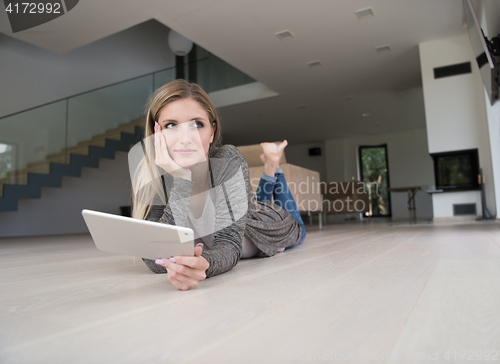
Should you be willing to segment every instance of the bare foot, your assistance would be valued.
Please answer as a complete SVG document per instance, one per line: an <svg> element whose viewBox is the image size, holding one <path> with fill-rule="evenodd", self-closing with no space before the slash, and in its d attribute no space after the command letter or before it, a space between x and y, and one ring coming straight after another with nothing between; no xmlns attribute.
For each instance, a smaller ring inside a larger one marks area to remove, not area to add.
<svg viewBox="0 0 500 364"><path fill-rule="evenodd" d="M265 157L268 159L272 159L273 156L274 158L274 154L277 154L281 160L284 148L287 146L288 142L285 140L278 145L274 143L261 143L261 147L263 148L264 153L264 157L261 154L261 159L265 164L265 159L263 159Z"/></svg>
<svg viewBox="0 0 500 364"><path fill-rule="evenodd" d="M263 148L264 153L260 155L260 158L263 162L265 166L265 170L264 173L273 177L279 165L279 162L281 159L283 151L287 144L287 140L285 140L277 146L275 143L261 143L261 147Z"/></svg>
<svg viewBox="0 0 500 364"><path fill-rule="evenodd" d="M288 143L287 140L285 140L277 146L277 153L280 157L281 158L285 147L286 147Z"/></svg>

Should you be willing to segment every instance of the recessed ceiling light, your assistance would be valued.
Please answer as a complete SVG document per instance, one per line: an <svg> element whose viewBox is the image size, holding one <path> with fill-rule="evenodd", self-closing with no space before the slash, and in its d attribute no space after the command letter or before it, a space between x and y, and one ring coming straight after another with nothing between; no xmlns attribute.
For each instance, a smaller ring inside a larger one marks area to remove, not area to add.
<svg viewBox="0 0 500 364"><path fill-rule="evenodd" d="M375 16L373 9L371 7L367 7L369 8L366 8L355 11L356 16L361 20Z"/></svg>
<svg viewBox="0 0 500 364"><path fill-rule="evenodd" d="M366 113L362 113L363 118L364 117L368 117L372 116L372 113L370 112L364 112Z"/></svg>
<svg viewBox="0 0 500 364"><path fill-rule="evenodd" d="M382 45L375 48L376 52L379 53L391 51L390 45L386 44L387 45Z"/></svg>
<svg viewBox="0 0 500 364"><path fill-rule="evenodd" d="M283 41L286 40L294 38L294 36L289 30L286 30L275 33L275 34L279 39Z"/></svg>
<svg viewBox="0 0 500 364"><path fill-rule="evenodd" d="M313 61L311 61L306 64L311 68L313 68L317 67L322 66L321 62L317 60Z"/></svg>

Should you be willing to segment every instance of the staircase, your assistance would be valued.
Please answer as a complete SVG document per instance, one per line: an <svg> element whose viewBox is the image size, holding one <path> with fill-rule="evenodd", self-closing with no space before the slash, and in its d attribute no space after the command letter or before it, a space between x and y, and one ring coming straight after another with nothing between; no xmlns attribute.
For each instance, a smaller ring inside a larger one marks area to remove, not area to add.
<svg viewBox="0 0 500 364"><path fill-rule="evenodd" d="M95 124L83 133L101 132L104 128L101 123L133 119L140 116L148 99L155 89L176 77L176 67L171 67L166 69L133 78L54 101L0 118L0 133L3 137L3 145L18 143L25 148L17 161L19 166L24 166L22 157L27 154L25 161L32 160L33 156L48 149L48 141L43 143L41 150L27 149L22 137L22 128L27 126L28 121L40 129L46 126L48 131L57 124L58 137L52 134L52 138L66 138L58 145L64 145L68 140L74 140L75 136L68 137L68 125L76 120L85 122L88 112ZM139 142L143 136L140 119L136 119L128 123L94 136L89 140L81 142L74 146L46 156L40 161L27 163L26 168L10 171L5 178L0 178L0 211L17 211L19 198L41 198L41 187L61 187L63 176L81 177L81 167L98 167L100 158L114 159L116 151L129 151L131 143ZM193 68L200 81L200 85L210 94L217 92L215 106L220 107L255 100L259 98L276 96L276 93L210 53L207 57L184 65L186 76ZM40 120L32 113L36 111L42 115ZM119 120L109 116L118 115ZM50 152L59 150L52 144L55 149Z"/></svg>
<svg viewBox="0 0 500 364"><path fill-rule="evenodd" d="M54 154L47 155L44 160L27 164L26 168L9 172L7 177L0 180L0 211L17 211L19 198L41 198L41 187L61 187L63 176L80 177L82 167L98 168L100 158L114 159L116 151L128 152L132 144L139 142L143 136L142 119L137 119L125 124L123 124L116 128L108 130L102 134L94 136L89 140L81 142L75 146Z"/></svg>

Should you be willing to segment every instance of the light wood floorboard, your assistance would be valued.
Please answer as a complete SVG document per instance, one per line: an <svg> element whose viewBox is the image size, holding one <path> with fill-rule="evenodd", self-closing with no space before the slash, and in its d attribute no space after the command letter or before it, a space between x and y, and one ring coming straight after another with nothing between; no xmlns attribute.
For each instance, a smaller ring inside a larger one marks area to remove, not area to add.
<svg viewBox="0 0 500 364"><path fill-rule="evenodd" d="M446 351L474 350L476 362L493 362L484 360L485 351L500 351L500 223L445 226L399 226L372 223L362 224L328 225L321 231L309 226L307 239L303 245L272 257L242 260L232 271L203 281L198 287L185 292L177 291L164 276L151 273L140 259L110 254L96 250L89 235L0 239L0 363L279 363L320 361L372 363L419 362L463 362L444 358ZM382 353L415 355L413 360L381 359ZM437 352L440 360L433 360L429 355ZM480 350L483 359L476 358Z"/></svg>
<svg viewBox="0 0 500 364"><path fill-rule="evenodd" d="M455 363L476 362L500 362L500 248L489 236L499 237L497 226L456 226L453 233L403 330L393 351L404 353L430 353L442 360ZM420 363L422 357L416 356L407 362ZM488 351L490 354L491 360L484 359ZM492 360L494 355L493 350L497 351L496 360ZM395 363L396 359L388 362Z"/></svg>

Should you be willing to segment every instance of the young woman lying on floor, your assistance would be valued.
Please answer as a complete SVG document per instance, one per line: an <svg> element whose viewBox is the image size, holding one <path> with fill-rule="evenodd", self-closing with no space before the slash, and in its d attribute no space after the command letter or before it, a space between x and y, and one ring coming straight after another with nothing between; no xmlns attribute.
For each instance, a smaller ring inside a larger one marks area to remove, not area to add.
<svg viewBox="0 0 500 364"><path fill-rule="evenodd" d="M168 273L167 278L178 289L185 290L197 285L200 280L229 271L238 263L239 259L260 256L272 256L285 249L303 243L306 235L305 227L279 165L280 158L287 143L286 139L280 144L262 143L263 152L261 158L265 166L255 197L251 189L247 164L241 153L233 145L220 145L221 124L212 101L199 85L179 79L166 84L154 92L148 104L143 145L145 153L133 178L133 217L168 224L192 228L195 233L195 256L177 256L162 260L142 259L154 273Z"/></svg>

